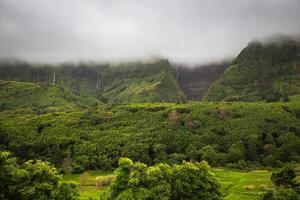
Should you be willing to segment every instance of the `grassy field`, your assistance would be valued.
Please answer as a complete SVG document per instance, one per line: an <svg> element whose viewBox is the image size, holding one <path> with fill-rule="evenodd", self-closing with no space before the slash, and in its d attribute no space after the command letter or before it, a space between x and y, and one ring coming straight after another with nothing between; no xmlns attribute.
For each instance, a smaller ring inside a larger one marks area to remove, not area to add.
<svg viewBox="0 0 300 200"><path fill-rule="evenodd" d="M71 182L77 185L80 193L80 197L82 200L99 199L99 195L103 190L104 192L105 188L97 188L95 185L95 181L97 176L103 176L107 175L112 174L112 172L92 171L87 171L81 174L71 174L65 175L63 176L63 180L66 182Z"/></svg>
<svg viewBox="0 0 300 200"><path fill-rule="evenodd" d="M214 168L213 172L218 179L219 179L222 186L222 191L224 195L224 200L256 200L260 199L262 193L267 189L271 188L272 186L270 179L271 172L262 170L246 171L235 170L219 168ZM95 180L97 176L104 176L113 173L111 172L88 171L81 174L77 174L65 175L63 177L64 181L68 182L72 182L78 185L80 196L82 200L95 199L99 199L99 194L107 188L96 188L95 184Z"/></svg>
<svg viewBox="0 0 300 200"><path fill-rule="evenodd" d="M222 191L224 195L224 200L254 200L261 199L261 194L267 189L269 189L273 186L270 180L271 172L263 170L243 171L224 169L213 169L215 176L218 177L222 186Z"/></svg>

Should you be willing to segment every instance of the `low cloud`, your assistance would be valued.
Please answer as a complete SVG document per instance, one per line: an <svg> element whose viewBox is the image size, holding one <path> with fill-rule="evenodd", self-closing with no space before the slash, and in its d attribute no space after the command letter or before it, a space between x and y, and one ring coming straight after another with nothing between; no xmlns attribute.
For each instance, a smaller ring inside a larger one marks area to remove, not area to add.
<svg viewBox="0 0 300 200"><path fill-rule="evenodd" d="M234 56L251 40L255 38L262 38L275 33L292 34L299 34L300 0L250 0L246 1L236 0L191 0L187 1L179 0L108 0L23 0L0 0L0 57L13 57L25 59L32 61L53 62L87 60L103 61L116 60L141 59L146 57L157 56L165 57L173 61L190 63L209 62Z"/></svg>

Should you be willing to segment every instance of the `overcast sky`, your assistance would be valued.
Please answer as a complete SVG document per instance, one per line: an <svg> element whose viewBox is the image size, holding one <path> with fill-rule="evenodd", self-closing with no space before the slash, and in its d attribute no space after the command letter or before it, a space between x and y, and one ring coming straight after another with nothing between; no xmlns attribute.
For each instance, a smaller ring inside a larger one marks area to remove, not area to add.
<svg viewBox="0 0 300 200"><path fill-rule="evenodd" d="M275 33L294 34L300 33L300 0L0 0L0 57L15 57L35 61L53 62L87 60L136 59L151 56L159 56L168 58L174 61L193 63L214 61L230 56L235 56L251 39L264 37Z"/></svg>

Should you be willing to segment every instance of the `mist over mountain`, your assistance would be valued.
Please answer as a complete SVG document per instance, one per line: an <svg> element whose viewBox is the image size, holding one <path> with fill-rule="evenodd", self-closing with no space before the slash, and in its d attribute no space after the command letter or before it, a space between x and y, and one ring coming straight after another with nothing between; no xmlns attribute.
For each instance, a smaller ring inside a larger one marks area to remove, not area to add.
<svg viewBox="0 0 300 200"><path fill-rule="evenodd" d="M240 53L233 61L228 59L220 62L213 62L205 64L193 65L171 62L166 59L155 57L137 61L117 62L68 62L57 64L52 64L33 62L28 62L18 59L4 59L0 60L0 78L3 80L9 80L38 83L43 82L57 84L63 87L71 90L83 96L95 98L105 103L168 102L183 102L186 100L202 100L205 96L205 100L214 101L277 101L288 98L288 96L300 93L299 86L298 68L299 60L299 43L296 37L280 34L275 34L261 40L252 40Z"/></svg>

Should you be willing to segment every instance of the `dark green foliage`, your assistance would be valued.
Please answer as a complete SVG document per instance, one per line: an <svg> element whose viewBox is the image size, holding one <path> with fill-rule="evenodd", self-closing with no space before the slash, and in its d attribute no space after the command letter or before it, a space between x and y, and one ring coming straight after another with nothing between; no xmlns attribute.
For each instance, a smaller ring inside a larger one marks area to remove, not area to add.
<svg viewBox="0 0 300 200"><path fill-rule="evenodd" d="M218 164L218 156L214 149L210 146L208 145L206 146L205 146L200 149L201 159L207 161L210 165L214 166Z"/></svg>
<svg viewBox="0 0 300 200"><path fill-rule="evenodd" d="M264 157L262 161L265 166L271 166L271 167L275 165L276 159L273 157L275 156L269 155L265 157L265 159Z"/></svg>
<svg viewBox="0 0 300 200"><path fill-rule="evenodd" d="M184 162L180 165L159 164L149 167L147 165L140 163L133 163L130 159L124 158L119 159L119 166L115 172L115 179L110 187L107 195L107 199L117 199L121 200L134 199L176 199L199 199L216 200L221 199L220 189L220 185L214 176L209 170L209 166L205 162L197 163Z"/></svg>
<svg viewBox="0 0 300 200"><path fill-rule="evenodd" d="M263 44L257 41L249 43L247 47L241 51L237 58L233 61L232 66L228 68L220 79L211 86L206 96L206 100L211 101L263 101L272 102L281 100L285 101L289 101L289 95L300 94L300 88L300 45L298 42L291 40L287 40L279 42Z"/></svg>
<svg viewBox="0 0 300 200"><path fill-rule="evenodd" d="M233 162L231 163L236 163L241 160L244 160L245 158L245 153L246 151L244 145L242 141L239 141L238 143L231 145L231 146L228 151L228 157L229 161Z"/></svg>
<svg viewBox="0 0 300 200"><path fill-rule="evenodd" d="M277 172L273 172L271 176L271 179L276 188L275 189L268 192L263 196L263 200L299 200L300 196L299 192L300 192L299 184L295 179L297 175L296 174L295 168L291 165L286 165L278 171Z"/></svg>
<svg viewBox="0 0 300 200"><path fill-rule="evenodd" d="M279 170L280 171L274 172L272 174L271 179L273 183L276 187L292 188L296 188L300 186L299 185L295 179L297 175L296 176L296 172L293 166L291 165L286 165L286 166Z"/></svg>
<svg viewBox="0 0 300 200"><path fill-rule="evenodd" d="M220 189L220 185L213 175L209 170L208 166L205 162L197 163L193 163L183 162L183 165L174 165L172 170L171 179L171 199L199 199L216 200L221 199Z"/></svg>
<svg viewBox="0 0 300 200"><path fill-rule="evenodd" d="M267 192L263 197L262 199L265 200L300 200L300 196L295 190L291 189L277 189L279 190L271 191Z"/></svg>
<svg viewBox="0 0 300 200"><path fill-rule="evenodd" d="M58 173L55 168L48 164L48 163L37 160L38 161L28 161L21 165L18 165L16 159L11 156L9 152L1 151L0 154L0 199L16 199L29 200L33 199L40 200L55 200L59 199L66 200L71 200L78 199L78 193L74 185L61 182L61 177Z"/></svg>

